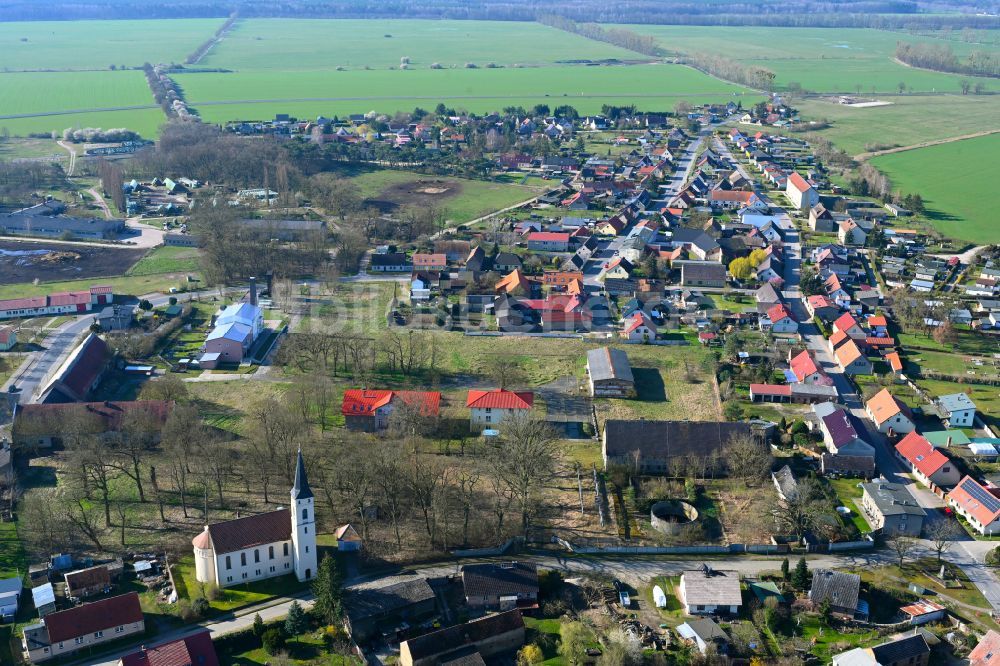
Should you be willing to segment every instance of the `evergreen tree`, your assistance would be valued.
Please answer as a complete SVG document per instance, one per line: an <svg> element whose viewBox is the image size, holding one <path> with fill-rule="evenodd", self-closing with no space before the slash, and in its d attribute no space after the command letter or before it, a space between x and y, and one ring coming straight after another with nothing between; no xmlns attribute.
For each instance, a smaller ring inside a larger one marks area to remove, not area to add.
<svg viewBox="0 0 1000 666"><path fill-rule="evenodd" d="M342 579L335 560L327 554L321 561L312 587L316 599L313 611L317 618L325 624L333 624L340 618L342 611Z"/></svg>
<svg viewBox="0 0 1000 666"><path fill-rule="evenodd" d="M293 601L290 607L284 625L285 631L288 635L293 637L305 633L308 629L308 620L304 611L298 601Z"/></svg>
<svg viewBox="0 0 1000 666"><path fill-rule="evenodd" d="M787 582L790 576L789 566L789 562L788 558L784 558L782 562L781 567L781 572L783 579Z"/></svg>
<svg viewBox="0 0 1000 666"><path fill-rule="evenodd" d="M265 630L265 625L262 618L258 612L254 618L252 627L252 631L255 636L259 638L262 637Z"/></svg>
<svg viewBox="0 0 1000 666"><path fill-rule="evenodd" d="M808 587L810 580L810 575L807 564L804 557L800 557L796 565L792 578L792 584L796 589L803 590Z"/></svg>

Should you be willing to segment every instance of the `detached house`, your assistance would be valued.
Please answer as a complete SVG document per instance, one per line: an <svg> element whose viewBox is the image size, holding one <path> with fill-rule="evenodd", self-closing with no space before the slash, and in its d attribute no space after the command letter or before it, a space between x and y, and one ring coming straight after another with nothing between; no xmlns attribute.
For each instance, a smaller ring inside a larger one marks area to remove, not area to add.
<svg viewBox="0 0 1000 666"><path fill-rule="evenodd" d="M684 571L678 589L681 602L684 606L686 613L693 615L712 615L716 614L733 615L737 614L742 603L742 598L739 574L735 571L717 571L704 564L701 569Z"/></svg>
<svg viewBox="0 0 1000 666"><path fill-rule="evenodd" d="M831 385L832 381L823 370L816 362L812 354L809 350L804 350L789 360L789 368L794 377L797 382L805 384L816 384Z"/></svg>
<svg viewBox="0 0 1000 666"><path fill-rule="evenodd" d="M562 232L547 232L537 231L529 234L527 238L528 249L535 251L560 252L565 252L569 250L570 234Z"/></svg>
<svg viewBox="0 0 1000 666"><path fill-rule="evenodd" d="M911 432L895 446L896 457L904 463L921 483L931 488L943 486L951 486L957 483L960 478L959 471L953 462L938 449L934 448L927 439L915 432Z"/></svg>
<svg viewBox="0 0 1000 666"><path fill-rule="evenodd" d="M1000 488L992 486L984 486L970 476L966 476L947 494L948 503L956 512L962 516L981 534L989 536L1000 533Z"/></svg>
<svg viewBox="0 0 1000 666"><path fill-rule="evenodd" d="M838 229L838 239L840 243L846 246L863 246L867 240L867 235L863 228L855 221L851 217L840 222Z"/></svg>
<svg viewBox="0 0 1000 666"><path fill-rule="evenodd" d="M793 334L797 332L798 328L798 322L793 319L789 310L784 304L779 303L772 306L768 309L766 318L770 323L770 329L772 333L779 334ZM764 327L764 320L762 317L761 324L762 330Z"/></svg>
<svg viewBox="0 0 1000 666"><path fill-rule="evenodd" d="M401 405L408 409L412 409L422 418L434 419L438 417L442 395L438 392L349 389L344 392L342 404L342 414L345 418L345 424L348 429L367 432L376 432L386 428L394 408Z"/></svg>
<svg viewBox="0 0 1000 666"><path fill-rule="evenodd" d="M874 530L880 530L883 537L903 535L916 537L920 535L926 513L918 504L904 485L889 483L883 480L862 484L862 507L869 523Z"/></svg>
<svg viewBox="0 0 1000 666"><path fill-rule="evenodd" d="M950 428L971 428L974 424L976 413L976 405L964 392L941 396L936 402L944 424Z"/></svg>
<svg viewBox="0 0 1000 666"><path fill-rule="evenodd" d="M814 206L819 203L819 195L815 188L799 174L797 172L793 172L788 175L786 186L786 194L791 201L794 207L802 211L810 209Z"/></svg>
<svg viewBox="0 0 1000 666"><path fill-rule="evenodd" d="M641 309L634 312L623 321L622 329L620 335L631 342L650 342L656 339L657 333L657 328L650 318Z"/></svg>
<svg viewBox="0 0 1000 666"><path fill-rule="evenodd" d="M848 412L832 402L816 404L812 409L818 420L824 443L832 454L839 456L860 456L873 457L875 453L874 448L861 438L854 424L853 417Z"/></svg>
<svg viewBox="0 0 1000 666"><path fill-rule="evenodd" d="M847 341L835 350L834 355L844 374L853 375L869 375L873 373L873 368L872 364L862 351L856 342L852 339Z"/></svg>
<svg viewBox="0 0 1000 666"><path fill-rule="evenodd" d="M473 428L491 428L501 423L506 418L516 413L526 413L531 410L534 396L532 392L516 392L505 389L493 389L491 390L470 390L467 398L466 407L470 409L470 421Z"/></svg>
<svg viewBox="0 0 1000 666"><path fill-rule="evenodd" d="M835 332L843 332L848 336L855 340L864 340L867 336L867 334L854 317L850 313L845 313L833 322L832 329Z"/></svg>
<svg viewBox="0 0 1000 666"><path fill-rule="evenodd" d="M865 409L869 417L875 424L879 432L884 434L892 431L896 433L903 434L912 432L915 428L909 408L890 393L888 389L884 389L866 402Z"/></svg>

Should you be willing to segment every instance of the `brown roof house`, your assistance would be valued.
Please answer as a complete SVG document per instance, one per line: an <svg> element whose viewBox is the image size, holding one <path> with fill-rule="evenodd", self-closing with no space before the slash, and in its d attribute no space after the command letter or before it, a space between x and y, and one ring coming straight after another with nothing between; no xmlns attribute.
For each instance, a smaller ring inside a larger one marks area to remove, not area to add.
<svg viewBox="0 0 1000 666"><path fill-rule="evenodd" d="M112 355L105 341L91 332L78 347L77 346L44 385L39 393L39 403L63 403L84 401L96 389L104 375Z"/></svg>
<svg viewBox="0 0 1000 666"><path fill-rule="evenodd" d="M534 607L537 603L539 587L536 564L521 562L503 562L467 565L462 568L462 577L464 592L467 604L472 608L494 610L509 610L516 607Z"/></svg>
<svg viewBox="0 0 1000 666"><path fill-rule="evenodd" d="M99 565L85 569L64 574L68 596L75 598L84 598L106 593L111 589L110 573L105 565Z"/></svg>
<svg viewBox="0 0 1000 666"><path fill-rule="evenodd" d="M22 646L31 661L36 663L70 654L79 650L145 632L144 620L137 592L129 593L96 601L46 615L39 623L27 626L23 631Z"/></svg>
<svg viewBox="0 0 1000 666"><path fill-rule="evenodd" d="M509 656L512 664L513 656L525 642L525 627L520 611L515 609L437 631L405 641L401 644L399 661L402 666L476 666L493 657Z"/></svg>

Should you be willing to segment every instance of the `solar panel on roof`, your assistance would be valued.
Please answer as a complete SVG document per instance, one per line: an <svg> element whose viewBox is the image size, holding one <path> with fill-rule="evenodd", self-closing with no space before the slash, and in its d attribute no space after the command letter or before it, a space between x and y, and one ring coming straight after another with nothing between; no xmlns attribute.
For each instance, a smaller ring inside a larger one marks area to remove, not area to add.
<svg viewBox="0 0 1000 666"><path fill-rule="evenodd" d="M963 485L963 489L972 497L992 513L1000 512L1000 500L990 493L984 488L977 483L973 482L967 482Z"/></svg>

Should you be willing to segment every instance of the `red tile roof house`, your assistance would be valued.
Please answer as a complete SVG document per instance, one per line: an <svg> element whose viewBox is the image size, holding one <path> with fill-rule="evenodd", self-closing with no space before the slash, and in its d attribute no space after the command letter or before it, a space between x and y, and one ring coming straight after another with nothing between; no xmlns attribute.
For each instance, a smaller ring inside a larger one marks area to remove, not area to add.
<svg viewBox="0 0 1000 666"><path fill-rule="evenodd" d="M447 269L447 255L443 253L428 254L422 253L418 253L411 256L413 271L441 271Z"/></svg>
<svg viewBox="0 0 1000 666"><path fill-rule="evenodd" d="M118 661L118 666L219 666L219 662L209 630L205 630L200 632L178 639L147 648L143 646L140 650L125 655Z"/></svg>
<svg viewBox="0 0 1000 666"><path fill-rule="evenodd" d="M795 377L797 382L805 384L811 384L832 385L833 381L816 362L812 354L809 350L804 350L789 360L789 368Z"/></svg>
<svg viewBox="0 0 1000 666"><path fill-rule="evenodd" d="M530 233L527 238L527 245L529 250L539 251L560 252L565 252L569 250L570 234L563 232L543 232L539 231Z"/></svg>
<svg viewBox="0 0 1000 666"><path fill-rule="evenodd" d="M657 335L657 329L655 325L652 321L643 311L640 310L635 312L624 320L620 336L632 342L649 342L655 340Z"/></svg>
<svg viewBox="0 0 1000 666"><path fill-rule="evenodd" d="M383 390L349 389L345 391L342 404L342 414L345 418L345 424L348 429L357 431L372 432L383 430L388 426L392 411L401 404L416 411L422 418L435 419L439 416L441 392L398 391Z"/></svg>
<svg viewBox="0 0 1000 666"><path fill-rule="evenodd" d="M127 594L104 599L47 615L38 623L24 627L22 645L30 660L36 663L131 635L143 633L145 629L144 620L137 593L133 592Z"/></svg>
<svg viewBox="0 0 1000 666"><path fill-rule="evenodd" d="M1000 488L982 485L970 476L966 476L948 493L947 500L949 505L969 522L969 524L981 534L989 536L1000 533Z"/></svg>
<svg viewBox="0 0 1000 666"><path fill-rule="evenodd" d="M969 666L1000 666L1000 633L990 629L987 632L968 656Z"/></svg>
<svg viewBox="0 0 1000 666"><path fill-rule="evenodd" d="M760 328L765 331L767 326L772 333L781 334L792 334L797 332L798 328L798 322L792 317L788 308L781 302L770 307L767 312L767 317L760 320Z"/></svg>
<svg viewBox="0 0 1000 666"><path fill-rule="evenodd" d="M470 390L467 399L466 405L470 410L470 426L475 430L490 428L502 423L504 419L516 413L524 414L531 410L534 397L532 392L516 392L505 389L493 389L489 390Z"/></svg>
<svg viewBox="0 0 1000 666"><path fill-rule="evenodd" d="M955 485L961 477L957 468L953 462L939 450L935 448L923 437L915 432L911 432L898 443L895 448L896 455L906 466L910 468L915 478L930 488Z"/></svg>
<svg viewBox="0 0 1000 666"><path fill-rule="evenodd" d="M875 424L879 432L884 434L892 431L899 434L911 433L916 427L912 419L912 414L907 406L892 395L888 389L884 389L866 402L865 409L869 417Z"/></svg>
<svg viewBox="0 0 1000 666"><path fill-rule="evenodd" d="M867 334L854 317L850 313L845 313L833 322L832 329L835 332L842 331L854 340L864 340L867 336Z"/></svg>

